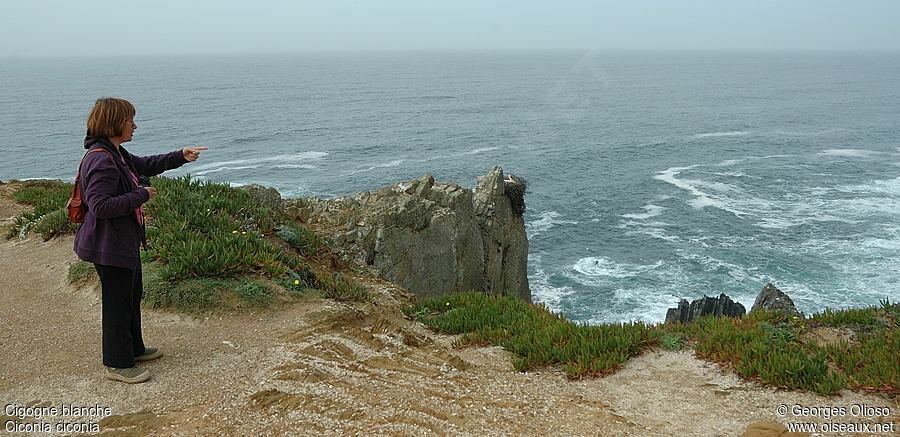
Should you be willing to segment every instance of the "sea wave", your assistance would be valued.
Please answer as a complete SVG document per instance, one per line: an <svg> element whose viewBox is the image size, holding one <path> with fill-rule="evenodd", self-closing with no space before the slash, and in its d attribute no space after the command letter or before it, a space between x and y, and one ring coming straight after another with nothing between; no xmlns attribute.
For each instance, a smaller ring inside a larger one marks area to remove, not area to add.
<svg viewBox="0 0 900 437"><path fill-rule="evenodd" d="M648 219L659 215L667 208L651 204L649 204L642 207L646 212L642 214L636 213L628 214L624 214L620 217L626 218L640 220Z"/></svg>
<svg viewBox="0 0 900 437"><path fill-rule="evenodd" d="M551 312L558 313L562 313L562 302L574 294L576 290L567 286L558 287L551 284L550 275L543 270L540 255L531 255L529 258L529 264L535 272L528 276L529 284L532 291L532 302L545 304Z"/></svg>
<svg viewBox="0 0 900 437"><path fill-rule="evenodd" d="M228 166L252 164L258 164L276 162L283 162L288 163L292 162L315 161L320 160L329 154L329 152L313 151L288 154L282 154L271 156L267 156L256 158L212 162L207 164L196 165L191 167L192 173L199 174L198 170L202 171L215 168Z"/></svg>
<svg viewBox="0 0 900 437"><path fill-rule="evenodd" d="M834 129L829 129L817 131L791 131L777 130L772 133L778 135L791 136L813 136L826 135L844 131L848 130L844 128L832 128Z"/></svg>
<svg viewBox="0 0 900 437"><path fill-rule="evenodd" d="M578 224L577 221L559 219L562 215L558 212L554 211L546 211L539 214L539 218L536 220L526 222L526 231L529 239L558 225L563 224Z"/></svg>
<svg viewBox="0 0 900 437"><path fill-rule="evenodd" d="M437 155L430 157L417 160L417 162L427 162L436 160L441 159L449 159L456 158L464 156L473 155L495 150L500 149L500 147L484 147L482 148L478 148L464 152L454 154L446 155ZM519 147L509 147L514 149Z"/></svg>
<svg viewBox="0 0 900 437"><path fill-rule="evenodd" d="M363 169L352 171L345 173L345 175L352 175L367 172L378 169L383 168L397 167L405 161L405 159L400 159L373 166Z"/></svg>
<svg viewBox="0 0 900 437"><path fill-rule="evenodd" d="M879 152L861 149L827 149L817 154L819 155L828 156L846 157L865 158L880 154L882 152Z"/></svg>
<svg viewBox="0 0 900 437"><path fill-rule="evenodd" d="M737 215L741 215L742 213L727 207L724 203L713 196L702 191L697 188L698 182L689 180L681 180L676 177L683 171L692 169L698 167L698 165L693 165L688 167L673 167L659 172L654 178L669 183L694 195L695 199L690 200L688 203L696 209L702 209L709 206L733 212Z"/></svg>
<svg viewBox="0 0 900 437"><path fill-rule="evenodd" d="M659 261L651 265L639 265L623 263L617 263L605 257L585 257L578 260L571 268L580 274L592 277L603 277L622 278L633 277L661 266L663 261Z"/></svg>
<svg viewBox="0 0 900 437"><path fill-rule="evenodd" d="M723 132L718 132L704 133L693 135L692 139L698 139L714 137L721 137L742 136L749 135L750 132L746 131L727 131Z"/></svg>

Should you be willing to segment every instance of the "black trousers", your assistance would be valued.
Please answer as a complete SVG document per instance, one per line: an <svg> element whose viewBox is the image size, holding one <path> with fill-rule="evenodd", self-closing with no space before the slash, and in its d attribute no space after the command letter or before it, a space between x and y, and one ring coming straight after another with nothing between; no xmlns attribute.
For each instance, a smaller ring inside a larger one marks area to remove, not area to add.
<svg viewBox="0 0 900 437"><path fill-rule="evenodd" d="M109 367L124 368L133 367L135 362L133 358L146 352L142 337L140 307L143 294L141 268L140 263L133 269L94 264L100 278L102 291L102 346L103 364Z"/></svg>

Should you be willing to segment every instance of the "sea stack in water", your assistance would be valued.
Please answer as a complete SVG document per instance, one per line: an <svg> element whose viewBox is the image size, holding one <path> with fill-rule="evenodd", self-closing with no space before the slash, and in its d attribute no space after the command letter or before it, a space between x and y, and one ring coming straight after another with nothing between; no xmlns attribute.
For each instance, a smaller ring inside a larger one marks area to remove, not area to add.
<svg viewBox="0 0 900 437"><path fill-rule="evenodd" d="M705 296L702 298L689 302L685 299L681 299L677 308L669 308L666 315L666 323L687 323L706 315L720 316L724 315L730 317L740 318L744 315L746 311L743 305L734 301L725 294L720 294L719 298Z"/></svg>
<svg viewBox="0 0 900 437"><path fill-rule="evenodd" d="M527 263L528 245L523 216L525 181L515 177L505 177L500 167L495 167L477 179L476 189L468 189L452 183L437 183L430 174L417 179L390 185L379 190L359 192L351 196L325 200L313 197L285 200L285 209L289 215L332 240L340 258L385 279L400 285L420 297L433 297L458 292L477 290L492 294L508 295L530 301L531 295L527 279Z"/></svg>
<svg viewBox="0 0 900 437"><path fill-rule="evenodd" d="M751 309L751 313L759 310L774 311L781 311L790 314L799 314L792 299L772 284L768 282L757 297Z"/></svg>

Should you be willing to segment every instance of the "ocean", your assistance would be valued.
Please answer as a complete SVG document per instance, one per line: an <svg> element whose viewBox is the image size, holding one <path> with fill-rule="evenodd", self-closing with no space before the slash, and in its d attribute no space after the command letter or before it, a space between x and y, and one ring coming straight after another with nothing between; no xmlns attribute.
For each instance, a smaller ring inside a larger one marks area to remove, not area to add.
<svg viewBox="0 0 900 437"><path fill-rule="evenodd" d="M91 58L0 58L0 179L59 178L72 181L81 154L85 119L96 97L121 96L136 104L138 128L128 150L140 154L162 153L186 146L209 146L198 162L167 173L241 184L257 183L278 188L285 197L309 196L336 197L430 174L437 180L473 187L477 177L496 164L528 181L526 224L529 240L529 278L534 300L578 322L661 321L678 300L725 293L748 308L767 281L788 293L801 311L877 305L880 299L900 300L900 53L752 52L458 52L454 51Z"/></svg>

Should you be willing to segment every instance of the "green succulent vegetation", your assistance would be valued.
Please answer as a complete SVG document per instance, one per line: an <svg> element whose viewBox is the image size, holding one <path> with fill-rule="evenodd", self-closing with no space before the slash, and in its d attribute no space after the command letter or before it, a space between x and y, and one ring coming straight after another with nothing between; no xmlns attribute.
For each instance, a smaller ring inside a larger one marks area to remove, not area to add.
<svg viewBox="0 0 900 437"><path fill-rule="evenodd" d="M314 255L325 246L325 242L314 233L305 228L294 223L287 222L276 228L276 235L286 243L299 252L304 255Z"/></svg>
<svg viewBox="0 0 900 437"><path fill-rule="evenodd" d="M456 346L488 344L499 345L517 354L513 367L521 371L544 366L563 366L571 379L612 373L629 358L652 346L675 350L690 345L698 357L731 367L744 378L788 389L798 389L830 394L846 388L877 391L897 395L900 382L900 305L883 302L880 308L837 311L828 310L808 318L775 312L755 312L741 319L706 317L685 325L673 324L646 325L638 322L588 326L573 323L541 306L508 297L469 293L424 300L403 310L406 315L440 332L462 335ZM818 326L843 326L868 327L866 331L858 331L859 340L823 346L802 339L805 332Z"/></svg>
<svg viewBox="0 0 900 437"><path fill-rule="evenodd" d="M670 332L664 334L659 337L659 343L664 349L673 351L677 350L681 350L684 346L684 339L682 335L676 332Z"/></svg>
<svg viewBox="0 0 900 437"><path fill-rule="evenodd" d="M264 307L299 294L314 294L341 300L369 301L371 297L365 289L344 277L332 276L320 281L309 263L325 248L323 240L304 227L292 222L281 213L260 205L245 191L228 185L201 181L187 176L178 178L155 177L152 183L159 195L145 205L147 238L150 249L141 252L144 275L145 302L148 306L188 312L200 312L221 308ZM30 232L40 233L45 240L78 229L67 220L65 205L73 185L54 181L34 181L17 191L15 197L18 202L35 206L34 210L21 215L7 234L7 238L24 237ZM84 282L95 276L92 264L76 263L70 267L68 276L71 283Z"/></svg>
<svg viewBox="0 0 900 437"><path fill-rule="evenodd" d="M900 385L900 303L891 303L886 299L880 302L880 307L839 311L826 310L812 316L810 323L825 326L854 329L857 335L855 340L827 345L824 349L829 359L848 375L848 386L855 389L877 390L896 394Z"/></svg>
<svg viewBox="0 0 900 437"><path fill-rule="evenodd" d="M42 239L46 241L58 235L73 233L78 227L69 222L65 206L74 185L58 181L36 180L25 182L24 186L15 193L15 200L19 203L34 206L33 210L19 215L8 229L5 237L9 239L26 237L32 231L41 235Z"/></svg>
<svg viewBox="0 0 900 437"><path fill-rule="evenodd" d="M539 305L534 305L515 298L472 292L423 301L412 307L404 308L405 314L441 332L463 335L458 342L459 346L468 345L495 344L514 352L518 355L513 364L517 370L523 371L542 366L561 365L565 367L567 375L572 378L611 373L630 358L655 343L658 332L639 322L593 326L582 325L571 322Z"/></svg>
<svg viewBox="0 0 900 437"><path fill-rule="evenodd" d="M157 187L159 195L146 204L148 241L152 249L142 256L157 268L149 275L159 279L146 285L148 305L160 307L172 307L187 312L202 311L219 307L264 307L278 301L275 283L286 291L284 298L307 293L340 299L368 301L368 292L349 281L320 280L309 265L306 258L314 256L322 249L322 241L310 231L269 208L260 205L245 191L222 184L196 180L188 176L179 178L153 178L153 186ZM236 305L228 295L238 296Z"/></svg>
<svg viewBox="0 0 900 437"><path fill-rule="evenodd" d="M698 357L729 365L740 375L748 379L754 379L784 388L810 390L823 394L834 392L846 387L846 377L830 371L824 352L813 346L798 342L796 334L783 318L789 317L771 313L754 313L742 319L714 318L704 318L678 328L695 342L694 349Z"/></svg>

